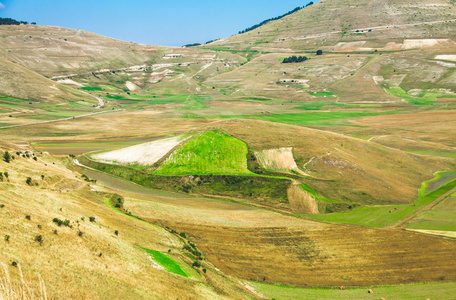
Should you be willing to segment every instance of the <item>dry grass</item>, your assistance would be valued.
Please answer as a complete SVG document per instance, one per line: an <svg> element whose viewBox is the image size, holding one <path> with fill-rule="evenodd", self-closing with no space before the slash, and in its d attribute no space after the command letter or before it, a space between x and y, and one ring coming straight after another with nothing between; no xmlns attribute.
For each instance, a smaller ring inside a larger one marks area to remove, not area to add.
<svg viewBox="0 0 456 300"><path fill-rule="evenodd" d="M319 212L317 203L315 199L309 193L305 191L296 183L289 186L287 191L287 195L292 211L295 212L307 214L318 214Z"/></svg>
<svg viewBox="0 0 456 300"><path fill-rule="evenodd" d="M46 300L47 296L46 289L44 281L40 277L39 280L40 284L39 289L39 293L32 290L24 279L22 271L20 265L17 266L18 270L19 270L20 282L19 284L13 284L11 280L10 275L8 268L5 263L0 263L1 268L3 272L0 275L0 298L5 300L28 299L35 300L33 299L42 300Z"/></svg>
<svg viewBox="0 0 456 300"><path fill-rule="evenodd" d="M191 265L192 261L181 252L182 244L178 238L159 227L111 211L104 203L106 192L96 192L82 180L77 179L78 175L65 168L70 160L44 155L39 155L38 161L19 157L8 164L0 160L0 170L9 172L9 179L0 183L0 203L5 205L0 210L2 240L0 244L0 262L6 264L15 261L20 265L24 274L35 273L46 283L47 298L76 298L99 299L113 298L132 299L163 299L176 298L187 299L191 298L222 299L230 298L247 299L256 298L237 282L213 269L210 264L206 264L207 272L200 280L185 278L164 271L155 269L146 254L138 246L165 252L170 249L174 260ZM35 275L25 280L31 291L39 291L41 282ZM72 227L58 226L52 221L55 217L61 220L69 219ZM20 274L9 276L12 286L21 286ZM32 178L32 185L27 185L24 180L28 177ZM42 243L35 241L37 235L42 235ZM76 180L76 186L64 183ZM3 235L10 235L9 241L3 240ZM90 222L88 217L95 217L95 222ZM40 179L41 174L45 175L44 180ZM115 229L119 232L118 236L114 234ZM26 215L30 215L30 220L26 219ZM78 232L83 232L82 236L78 236Z"/></svg>

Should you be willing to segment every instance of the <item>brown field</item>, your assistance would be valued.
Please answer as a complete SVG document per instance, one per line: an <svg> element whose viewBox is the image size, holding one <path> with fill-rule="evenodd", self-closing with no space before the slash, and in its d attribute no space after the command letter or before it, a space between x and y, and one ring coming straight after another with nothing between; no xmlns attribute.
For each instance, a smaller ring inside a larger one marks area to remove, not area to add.
<svg viewBox="0 0 456 300"><path fill-rule="evenodd" d="M186 232L194 239L210 261L220 270L248 280L276 284L308 287L323 286L344 286L395 284L427 281L456 280L453 270L456 266L456 242L432 237L425 235L393 230L371 229L359 227L321 224L304 221L299 222L294 226L284 226L270 217L269 227L255 227L200 225L196 223L180 223L163 219L155 220L153 211L135 210L140 216L155 223L167 225L176 230Z"/></svg>

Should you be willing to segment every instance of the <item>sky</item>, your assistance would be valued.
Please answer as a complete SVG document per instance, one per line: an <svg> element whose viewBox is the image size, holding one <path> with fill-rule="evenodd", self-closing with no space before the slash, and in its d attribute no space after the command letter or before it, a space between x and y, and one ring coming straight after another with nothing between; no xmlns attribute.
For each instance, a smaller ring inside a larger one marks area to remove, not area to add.
<svg viewBox="0 0 456 300"><path fill-rule="evenodd" d="M133 0L125 1L111 0L81 0L77 1L69 0L0 0L0 17L15 19L19 21L35 22L39 25L51 25L83 30L126 41L155 45L174 46L180 46L192 43L204 43L210 40L227 37L267 19L281 15L297 7L306 5L311 0L283 0L279 1L267 0L223 0Z"/></svg>

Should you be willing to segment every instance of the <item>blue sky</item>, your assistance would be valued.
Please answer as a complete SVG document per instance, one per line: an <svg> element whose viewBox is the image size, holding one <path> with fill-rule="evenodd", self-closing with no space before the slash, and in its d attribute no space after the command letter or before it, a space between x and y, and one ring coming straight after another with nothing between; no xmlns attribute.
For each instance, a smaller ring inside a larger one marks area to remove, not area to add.
<svg viewBox="0 0 456 300"><path fill-rule="evenodd" d="M0 17L6 17L31 22L35 22L39 25L51 25L84 30L127 41L156 45L179 46L194 42L204 43L209 40L230 36L263 20L283 14L296 7L305 5L311 0L283 0L279 1L265 0L261 1L245 0L232 0L228 1L208 0L185 1L179 0L132 0L128 1L86 0L75 1L67 0L0 0Z"/></svg>

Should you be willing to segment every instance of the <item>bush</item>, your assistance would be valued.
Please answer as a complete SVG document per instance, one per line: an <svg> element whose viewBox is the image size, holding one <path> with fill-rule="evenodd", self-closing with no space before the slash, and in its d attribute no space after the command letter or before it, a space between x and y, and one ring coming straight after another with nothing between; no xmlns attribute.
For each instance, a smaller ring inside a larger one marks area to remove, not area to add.
<svg viewBox="0 0 456 300"><path fill-rule="evenodd" d="M13 267L17 267L17 262L15 261L13 261L12 264Z"/></svg>
<svg viewBox="0 0 456 300"><path fill-rule="evenodd" d="M115 230L114 233L117 237L119 233L118 230Z"/></svg>
<svg viewBox="0 0 456 300"><path fill-rule="evenodd" d="M4 240L8 242L10 238L10 235L5 235L4 239L6 239Z"/></svg>
<svg viewBox="0 0 456 300"><path fill-rule="evenodd" d="M26 217L24 217L28 220L31 220L31 216L30 215L26 215Z"/></svg>
<svg viewBox="0 0 456 300"><path fill-rule="evenodd" d="M31 185L32 181L31 177L27 177L26 182L26 184Z"/></svg>
<svg viewBox="0 0 456 300"><path fill-rule="evenodd" d="M192 265L193 267L197 267L197 268L201 267L201 265L198 261L194 261Z"/></svg>
<svg viewBox="0 0 456 300"><path fill-rule="evenodd" d="M187 238L186 234L183 232L182 231L179 235L184 238Z"/></svg>
<svg viewBox="0 0 456 300"><path fill-rule="evenodd" d="M35 241L40 243L41 245L43 241L42 235L38 235L36 236L35 237Z"/></svg>
<svg viewBox="0 0 456 300"><path fill-rule="evenodd" d="M91 222L95 222L95 217L89 217L89 221Z"/></svg>
<svg viewBox="0 0 456 300"><path fill-rule="evenodd" d="M78 231L78 236L81 237L82 237L84 233L82 231Z"/></svg>
<svg viewBox="0 0 456 300"><path fill-rule="evenodd" d="M8 163L10 162L11 158L10 154L9 154L7 150L3 155L3 160Z"/></svg>
<svg viewBox="0 0 456 300"><path fill-rule="evenodd" d="M70 221L66 219L67 220L63 221L57 218L54 218L53 221L55 223L60 227L62 225L72 228L71 224L70 226Z"/></svg>
<svg viewBox="0 0 456 300"><path fill-rule="evenodd" d="M323 51L321 50L317 50L316 53L316 55L322 55L323 53Z"/></svg>

